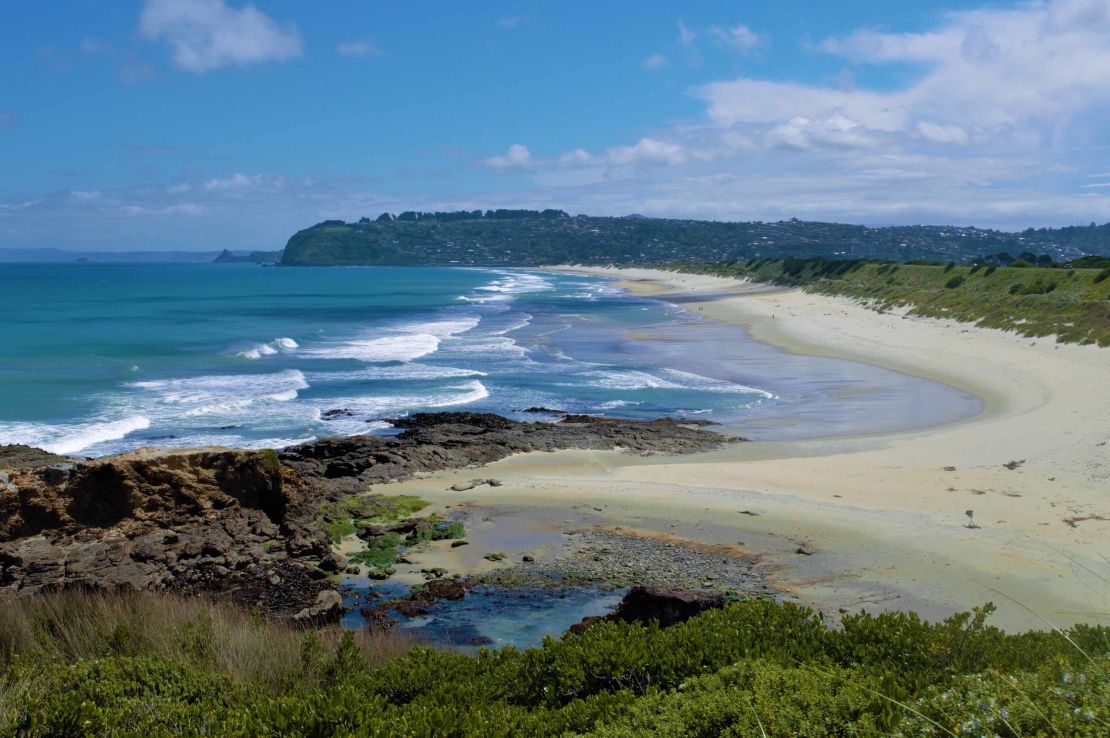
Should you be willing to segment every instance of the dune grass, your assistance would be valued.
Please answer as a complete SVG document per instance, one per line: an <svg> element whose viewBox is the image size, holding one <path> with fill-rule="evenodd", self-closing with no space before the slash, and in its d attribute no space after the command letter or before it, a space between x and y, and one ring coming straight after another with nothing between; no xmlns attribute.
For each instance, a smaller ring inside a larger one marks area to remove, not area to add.
<svg viewBox="0 0 1110 738"><path fill-rule="evenodd" d="M1102 276L1104 270L1084 268L1067 269L1061 268L970 266L880 263L856 260L790 259L727 264L681 264L674 267L679 271L719 275L802 287L807 291L853 298L875 309L887 311L903 308L911 315L951 319L1034 337L1055 336L1059 342L1110 346L1110 280Z"/></svg>
<svg viewBox="0 0 1110 738"><path fill-rule="evenodd" d="M201 597L186 597L162 593L101 593L69 591L60 593L0 601L0 665L9 665L18 659L56 663L69 663L122 656L141 656L188 664L231 679L256 685L278 694L308 677L302 655L306 632L256 615L243 608ZM362 666L377 668L411 649L417 641L404 636L359 631L353 635ZM315 630L311 635L321 650L335 650L347 632L337 626Z"/></svg>

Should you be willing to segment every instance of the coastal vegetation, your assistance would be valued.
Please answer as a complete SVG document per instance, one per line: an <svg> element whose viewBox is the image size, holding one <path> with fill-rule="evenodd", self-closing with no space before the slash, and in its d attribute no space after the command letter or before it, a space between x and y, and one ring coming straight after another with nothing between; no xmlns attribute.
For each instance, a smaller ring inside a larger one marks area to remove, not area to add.
<svg viewBox="0 0 1110 738"><path fill-rule="evenodd" d="M986 255L1033 253L1035 260L1062 261L1091 253L1110 254L1110 224L1011 233L970 227L936 226L876 227L792 220L775 222L731 222L652 218L640 216L612 217L572 216L560 210L500 210L424 213L409 211L396 216L388 213L351 223L330 219L298 232L289 239L281 258L281 265L438 265L531 266L560 263L654 265L684 261L725 262L765 258L810 257L969 262Z"/></svg>
<svg viewBox="0 0 1110 738"><path fill-rule="evenodd" d="M809 259L768 259L712 264L682 262L671 267L680 271L748 279L786 286L799 286L810 292L854 298L880 311L905 310L912 315L950 319L1014 332L1029 337L1055 336L1061 342L1110 346L1110 281L1102 276L1106 269L1075 267L1035 267L1018 261L1009 266L919 264L813 258Z"/></svg>
<svg viewBox="0 0 1110 738"><path fill-rule="evenodd" d="M156 594L96 595L68 592L0 604L0 736L483 736L806 736L1105 735L1110 722L1110 629L1086 625L1058 631L1007 634L989 625L990 605L930 624L909 613L845 615L836 629L808 608L759 599L734 602L665 629L653 623L602 622L528 650L505 648L472 654L418 647L404 636L338 629L298 630L228 605Z"/></svg>

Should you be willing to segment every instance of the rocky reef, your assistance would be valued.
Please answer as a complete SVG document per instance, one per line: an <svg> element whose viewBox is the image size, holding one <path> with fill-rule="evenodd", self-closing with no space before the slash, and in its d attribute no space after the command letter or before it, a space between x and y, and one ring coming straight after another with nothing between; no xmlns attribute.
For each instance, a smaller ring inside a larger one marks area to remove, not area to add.
<svg viewBox="0 0 1110 738"><path fill-rule="evenodd" d="M485 464L519 452L570 449L623 449L633 452L687 453L711 449L730 440L719 434L668 419L645 422L572 416L557 423L519 423L495 415L474 413L430 413L393 420L398 435L322 439L276 452L227 449L162 450L148 449L97 459L71 459L20 446L0 447L0 597L79 587L106 590L167 590L223 594L264 612L315 621L339 617L338 596L329 578L346 563L334 552L318 515L322 507L367 491L370 485L405 479L417 474Z"/></svg>

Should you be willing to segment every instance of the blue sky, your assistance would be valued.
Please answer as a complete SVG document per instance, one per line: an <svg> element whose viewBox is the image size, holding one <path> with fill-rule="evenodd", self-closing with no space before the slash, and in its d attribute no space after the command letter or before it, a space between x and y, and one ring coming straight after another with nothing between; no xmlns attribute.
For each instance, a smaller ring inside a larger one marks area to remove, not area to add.
<svg viewBox="0 0 1110 738"><path fill-rule="evenodd" d="M387 210L509 206L560 207L574 212L738 219L808 218L873 224L939 222L1016 228L1110 220L1110 1L1048 0L1041 2L838 2L422 2L418 3L189 0L0 2L0 246L117 249L279 248L293 231L329 217L351 219Z"/></svg>

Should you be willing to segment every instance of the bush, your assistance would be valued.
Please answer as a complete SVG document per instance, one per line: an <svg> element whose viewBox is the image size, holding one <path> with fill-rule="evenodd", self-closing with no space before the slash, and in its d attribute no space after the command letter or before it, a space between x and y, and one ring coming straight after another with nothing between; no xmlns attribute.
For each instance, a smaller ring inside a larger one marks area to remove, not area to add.
<svg viewBox="0 0 1110 738"><path fill-rule="evenodd" d="M140 738L187 736L349 738L354 736L561 737L630 738L634 736L919 736L964 734L1100 736L1110 718L1110 628L1080 625L1068 631L1010 635L988 625L990 605L931 624L910 613L845 615L839 629L830 629L812 609L765 600L739 601L663 630L657 624L599 623L582 634L547 639L540 648L484 650L475 655L424 648L401 651L361 634L331 630L303 632L190 600L170 600L159 622L127 618L104 617L132 599L61 596L4 605L0 626L0 737L82 736ZM42 630L23 625L53 611L65 615ZM100 633L76 651L53 642L75 643L73 633Z"/></svg>
<svg viewBox="0 0 1110 738"><path fill-rule="evenodd" d="M957 288L964 283L965 279L963 276L958 275L953 277L946 282L945 287L949 289Z"/></svg>
<svg viewBox="0 0 1110 738"><path fill-rule="evenodd" d="M1110 268L1104 268L1096 274L1092 281L1096 284L1100 283L1110 277Z"/></svg>

